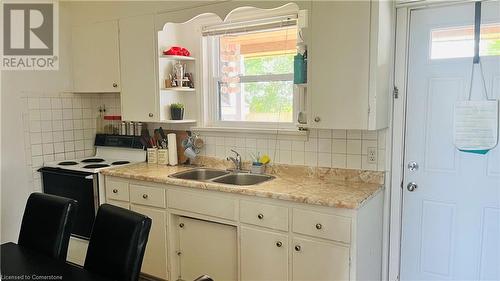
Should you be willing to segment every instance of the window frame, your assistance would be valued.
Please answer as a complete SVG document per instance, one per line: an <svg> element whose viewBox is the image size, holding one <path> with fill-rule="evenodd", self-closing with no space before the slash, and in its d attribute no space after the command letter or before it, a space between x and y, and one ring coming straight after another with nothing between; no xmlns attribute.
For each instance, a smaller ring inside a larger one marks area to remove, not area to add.
<svg viewBox="0 0 500 281"><path fill-rule="evenodd" d="M298 130L296 119L299 109L299 95L297 87L292 85L292 122L269 122L247 121L228 121L221 120L219 111L220 105L219 84L221 80L219 55L220 47L218 37L214 36L203 38L207 51L207 58L202 61L207 64L208 74L208 90L204 91L206 96L204 108L207 112L204 126L218 128L233 128L256 129L269 129ZM240 82L261 82L284 81L289 81L293 82L294 73L278 74L254 75L244 75L240 76ZM299 27L295 25L298 31ZM264 31L269 29L261 29Z"/></svg>

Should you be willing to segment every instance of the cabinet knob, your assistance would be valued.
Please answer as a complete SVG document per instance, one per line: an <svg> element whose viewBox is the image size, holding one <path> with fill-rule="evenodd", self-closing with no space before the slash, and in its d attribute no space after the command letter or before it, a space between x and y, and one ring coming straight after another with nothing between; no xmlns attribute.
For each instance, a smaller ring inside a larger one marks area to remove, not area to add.
<svg viewBox="0 0 500 281"><path fill-rule="evenodd" d="M321 120L322 119L318 116L314 118L314 122L320 122Z"/></svg>
<svg viewBox="0 0 500 281"><path fill-rule="evenodd" d="M258 216L258 219L263 219L264 217L264 215L262 214L258 214L257 218Z"/></svg>
<svg viewBox="0 0 500 281"><path fill-rule="evenodd" d="M116 194L117 192L118 194L118 190L117 189L113 189L112 192Z"/></svg>
<svg viewBox="0 0 500 281"><path fill-rule="evenodd" d="M143 194L142 196L145 200L146 198L147 200L148 196L147 194Z"/></svg>
<svg viewBox="0 0 500 281"><path fill-rule="evenodd" d="M300 252L301 250L301 246L299 245L297 245L294 247L295 251Z"/></svg>
<svg viewBox="0 0 500 281"><path fill-rule="evenodd" d="M153 113L149 113L149 117L153 117L154 116Z"/></svg>
<svg viewBox="0 0 500 281"><path fill-rule="evenodd" d="M185 227L184 226L184 223L180 223L179 226L181 228Z"/></svg>
<svg viewBox="0 0 500 281"><path fill-rule="evenodd" d="M322 230L322 224L318 223L315 225L316 229L320 230L321 228Z"/></svg>
<svg viewBox="0 0 500 281"><path fill-rule="evenodd" d="M282 242L281 241L277 241L276 244L277 247L282 247Z"/></svg>
<svg viewBox="0 0 500 281"><path fill-rule="evenodd" d="M115 89L116 87L117 89L118 85L117 83L113 83L112 85Z"/></svg>

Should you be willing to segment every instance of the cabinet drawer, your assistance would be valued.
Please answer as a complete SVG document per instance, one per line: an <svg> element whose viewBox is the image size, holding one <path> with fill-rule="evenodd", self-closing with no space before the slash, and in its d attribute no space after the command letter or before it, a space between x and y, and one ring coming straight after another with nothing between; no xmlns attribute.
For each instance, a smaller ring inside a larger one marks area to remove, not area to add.
<svg viewBox="0 0 500 281"><path fill-rule="evenodd" d="M210 196L194 193L196 192L187 192L175 190L168 190L168 204L169 208L173 208L215 217L232 220L236 220L236 204L235 200L224 198L217 196Z"/></svg>
<svg viewBox="0 0 500 281"><path fill-rule="evenodd" d="M123 201L129 201L129 186L128 182L122 181L107 180L106 183L106 199L116 200Z"/></svg>
<svg viewBox="0 0 500 281"><path fill-rule="evenodd" d="M297 233L309 235L321 238L333 240L346 243L350 243L351 239L351 219L344 217L335 215L319 213L316 212L298 209L293 209L293 231Z"/></svg>
<svg viewBox="0 0 500 281"><path fill-rule="evenodd" d="M166 207L165 200L165 189L160 187L152 187L146 186L136 185L130 184L130 199L132 203L164 208Z"/></svg>
<svg viewBox="0 0 500 281"><path fill-rule="evenodd" d="M112 200L107 200L107 202L105 203L112 205L126 209L130 209L130 206L129 202L118 201Z"/></svg>
<svg viewBox="0 0 500 281"><path fill-rule="evenodd" d="M288 208L284 207L265 204L241 200L240 203L240 221L246 223L270 228L279 230L288 231Z"/></svg>

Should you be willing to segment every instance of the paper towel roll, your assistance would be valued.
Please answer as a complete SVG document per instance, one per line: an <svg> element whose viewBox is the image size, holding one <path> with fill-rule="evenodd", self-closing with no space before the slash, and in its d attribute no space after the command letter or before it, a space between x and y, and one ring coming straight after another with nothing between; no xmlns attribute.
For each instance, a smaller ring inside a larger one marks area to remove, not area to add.
<svg viewBox="0 0 500 281"><path fill-rule="evenodd" d="M168 144L169 164L170 165L174 166L178 164L177 147L176 139L176 135L175 133L171 133L167 135Z"/></svg>

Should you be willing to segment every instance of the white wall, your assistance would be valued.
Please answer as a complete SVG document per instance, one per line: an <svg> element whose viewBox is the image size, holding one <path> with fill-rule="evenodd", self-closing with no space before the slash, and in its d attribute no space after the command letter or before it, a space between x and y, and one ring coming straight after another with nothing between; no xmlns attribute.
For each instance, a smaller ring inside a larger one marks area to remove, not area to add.
<svg viewBox="0 0 500 281"><path fill-rule="evenodd" d="M22 114L24 106L22 96L42 96L63 91L71 88L71 70L69 62L70 56L70 41L68 29L70 19L66 3L61 3L59 8L60 38L59 58L60 66L58 71L2 71L1 96L1 185L1 227L1 241L17 241L20 223L27 197L33 190L33 186L29 182L29 178L26 173L26 156L24 148L24 135Z"/></svg>

